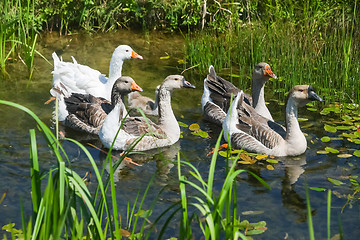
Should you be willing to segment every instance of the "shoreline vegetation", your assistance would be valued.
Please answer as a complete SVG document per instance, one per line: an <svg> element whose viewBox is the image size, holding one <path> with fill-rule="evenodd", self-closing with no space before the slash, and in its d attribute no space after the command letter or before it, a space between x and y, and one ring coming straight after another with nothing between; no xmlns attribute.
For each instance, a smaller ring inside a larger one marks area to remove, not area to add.
<svg viewBox="0 0 360 240"><path fill-rule="evenodd" d="M269 85L273 92L277 94L276 98L281 98L293 85L306 83L315 85L320 94L330 96L324 101L347 103L357 103L360 99L360 83L356 78L359 74L360 57L359 48L355 43L360 41L360 35L356 28L360 20L359 8L356 1L323 0L311 1L297 1L293 0L281 1L205 1L193 0L189 1L179 0L174 2L165 0L91 1L62 0L58 1L10 0L0 2L0 8L4 13L0 18L0 66L3 76L7 76L6 65L21 61L28 67L30 79L34 69L34 55L38 54L46 60L36 49L37 40L43 31L57 31L63 35L84 31L89 33L115 31L121 29L141 30L145 32L156 30L171 32L181 32L185 39L184 60L184 69L190 68L201 74L207 74L208 67L212 64L219 71L224 70L231 81L246 88L250 88L247 78L240 76L251 76L252 69L258 62L265 61L269 63L281 78Z"/></svg>

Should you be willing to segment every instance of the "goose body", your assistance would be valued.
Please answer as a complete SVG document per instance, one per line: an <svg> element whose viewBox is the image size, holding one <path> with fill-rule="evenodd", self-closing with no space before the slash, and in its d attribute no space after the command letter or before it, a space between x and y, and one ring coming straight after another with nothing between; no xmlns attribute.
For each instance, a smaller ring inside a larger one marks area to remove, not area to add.
<svg viewBox="0 0 360 240"><path fill-rule="evenodd" d="M142 117L126 117L124 120L121 111L121 106L116 105L106 118L99 134L100 139L106 148L110 148L115 138L114 147L113 148L117 150L125 150L134 145L133 150L136 151L143 151L147 150L171 145L178 141L180 137L180 128L171 107L171 94L174 89L183 88L196 88L186 80L182 75L170 75L164 80L159 89L159 114L158 125L149 120ZM117 131L121 126L121 128L116 139L115 139ZM134 144L137 140L138 141L135 145Z"/></svg>
<svg viewBox="0 0 360 240"><path fill-rule="evenodd" d="M160 85L159 87L158 85L155 91L155 100L145 96L143 96L138 92L133 92L128 95L128 107L132 109L137 109L137 108L141 109L144 113L144 114L149 115L158 116L158 93Z"/></svg>
<svg viewBox="0 0 360 240"><path fill-rule="evenodd" d="M298 121L298 107L305 106L308 102L316 100L323 101L314 91L311 85L297 85L289 92L286 110L286 130L285 134L282 134L281 130L272 128L273 121L271 121L258 114L255 109L244 102L244 97L243 92L240 92L235 99L232 106L228 111L223 123L224 137L226 141L230 140L233 148L243 149L247 151L254 152L276 156L294 156L299 155L305 152L307 147L307 142L305 137L300 128Z"/></svg>
<svg viewBox="0 0 360 240"><path fill-rule="evenodd" d="M142 57L133 50L130 46L124 45L119 45L114 51L110 62L109 71L109 76L108 78L103 74L96 70L84 65L78 64L76 60L72 56L73 62L65 62L60 59L55 52L52 55L54 61L53 82L53 87L63 90L64 85L69 93L91 94L96 97L101 97L111 101L111 89L117 79L122 76L122 69L123 61L127 59L134 58L142 59ZM57 94L51 91L50 91L53 96Z"/></svg>
<svg viewBox="0 0 360 240"><path fill-rule="evenodd" d="M90 94L72 93L60 99L59 105L65 105L68 114L64 120L64 125L65 125L77 130L93 134L98 134L107 116L114 108L116 106L120 107L121 114L125 116L127 112L124 105L124 96L133 91L142 91L142 90L131 77L124 76L117 79L115 82L111 92L112 92L111 102L103 98L96 97Z"/></svg>
<svg viewBox="0 0 360 240"><path fill-rule="evenodd" d="M209 73L204 81L204 92L201 101L204 118L209 121L221 126L225 118L226 113L230 106L231 96L236 97L240 90L230 82L218 76L215 71L212 65L209 68ZM255 66L252 78L252 96L245 93L243 93L245 102L254 107L259 114L273 121L271 114L265 104L264 91L264 87L269 78L277 78L275 74L272 72L269 64L262 62Z"/></svg>

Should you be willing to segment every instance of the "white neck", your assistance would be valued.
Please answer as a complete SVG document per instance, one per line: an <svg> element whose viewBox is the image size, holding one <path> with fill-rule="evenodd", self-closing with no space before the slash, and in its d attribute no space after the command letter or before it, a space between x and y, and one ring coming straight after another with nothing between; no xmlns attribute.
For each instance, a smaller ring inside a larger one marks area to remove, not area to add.
<svg viewBox="0 0 360 240"><path fill-rule="evenodd" d="M122 72L123 60L121 57L121 56L116 55L115 52L114 52L111 59L109 69L109 75L108 80L106 84L110 85L112 88L112 86L117 79L122 76Z"/></svg>
<svg viewBox="0 0 360 240"><path fill-rule="evenodd" d="M180 128L176 119L173 112L171 105L171 91L170 91L165 88L160 88L159 91L159 100L158 104L159 108L159 122L158 122L161 127L167 135L168 138L172 141L176 141L179 139L180 135Z"/></svg>

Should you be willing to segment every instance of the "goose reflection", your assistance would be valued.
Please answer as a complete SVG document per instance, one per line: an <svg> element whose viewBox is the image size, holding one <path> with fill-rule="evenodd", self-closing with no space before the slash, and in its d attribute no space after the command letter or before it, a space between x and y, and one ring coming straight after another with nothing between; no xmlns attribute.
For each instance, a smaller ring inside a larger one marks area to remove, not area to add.
<svg viewBox="0 0 360 240"><path fill-rule="evenodd" d="M135 173L130 169L139 168L146 168L148 164L155 161L156 163L156 171L157 179L165 184L169 177L169 174L172 168L174 167L177 155L180 150L180 143L179 141L174 144L170 146L151 150L139 153L134 153L129 156L135 164L131 163L127 160L123 160L119 165L114 172L114 181L118 182L121 180L126 179L130 177ZM101 151L99 156L100 162L105 162L107 154ZM120 151L113 151L112 154L114 156L119 156ZM108 163L104 169L110 174L110 168ZM113 164L116 163L117 159L113 157Z"/></svg>

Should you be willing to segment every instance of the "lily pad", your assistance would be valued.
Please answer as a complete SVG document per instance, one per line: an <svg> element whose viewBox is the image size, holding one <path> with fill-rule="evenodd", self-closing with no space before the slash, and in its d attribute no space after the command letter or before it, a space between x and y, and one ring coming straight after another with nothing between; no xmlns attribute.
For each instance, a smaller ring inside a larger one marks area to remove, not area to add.
<svg viewBox="0 0 360 240"><path fill-rule="evenodd" d="M179 126L182 127L186 127L187 129L188 125L180 121L178 121Z"/></svg>
<svg viewBox="0 0 360 240"><path fill-rule="evenodd" d="M194 123L190 125L189 128L191 131L196 131L200 129L200 126L196 123Z"/></svg>
<svg viewBox="0 0 360 240"><path fill-rule="evenodd" d="M336 129L341 130L356 130L356 127L354 126L336 126Z"/></svg>
<svg viewBox="0 0 360 240"><path fill-rule="evenodd" d="M348 158L354 156L351 154L340 154L338 155L337 156L337 157L342 158Z"/></svg>
<svg viewBox="0 0 360 240"><path fill-rule="evenodd" d="M198 131L199 136L203 137L204 138L208 138L209 136L210 135L206 132L201 130Z"/></svg>
<svg viewBox="0 0 360 240"><path fill-rule="evenodd" d="M267 159L266 161L270 163L274 163L272 164L278 163L278 160L272 159Z"/></svg>
<svg viewBox="0 0 360 240"><path fill-rule="evenodd" d="M357 157L360 157L360 150L357 150L353 152L353 155Z"/></svg>
<svg viewBox="0 0 360 240"><path fill-rule="evenodd" d="M328 178L328 182L329 181L335 185L342 185L346 183L343 183L343 182L336 179L330 178Z"/></svg>
<svg viewBox="0 0 360 240"><path fill-rule="evenodd" d="M329 152L325 150L320 150L316 152L318 153L316 154L328 154Z"/></svg>
<svg viewBox="0 0 360 240"><path fill-rule="evenodd" d="M329 151L328 152L336 154L339 153L339 150L329 147L327 147L326 146L325 151Z"/></svg>
<svg viewBox="0 0 360 240"><path fill-rule="evenodd" d="M299 116L298 121L300 122L304 122L309 120L306 118L300 118Z"/></svg>
<svg viewBox="0 0 360 240"><path fill-rule="evenodd" d="M255 158L259 160L264 159L268 157L268 155L264 154L260 155L257 155Z"/></svg>
<svg viewBox="0 0 360 240"><path fill-rule="evenodd" d="M315 112L316 111L318 110L315 108L307 108L307 110Z"/></svg>
<svg viewBox="0 0 360 240"><path fill-rule="evenodd" d="M266 165L266 168L269 170L274 170L274 167L273 166L269 164L270 165Z"/></svg>
<svg viewBox="0 0 360 240"><path fill-rule="evenodd" d="M333 126L329 125L326 124L324 127L325 131L331 132L334 133L337 131L337 128Z"/></svg>
<svg viewBox="0 0 360 240"><path fill-rule="evenodd" d="M328 190L326 188L314 187L309 187L309 189L320 192Z"/></svg>
<svg viewBox="0 0 360 240"><path fill-rule="evenodd" d="M328 142L332 139L329 138L331 137L325 136L321 138L321 141L324 142Z"/></svg>

